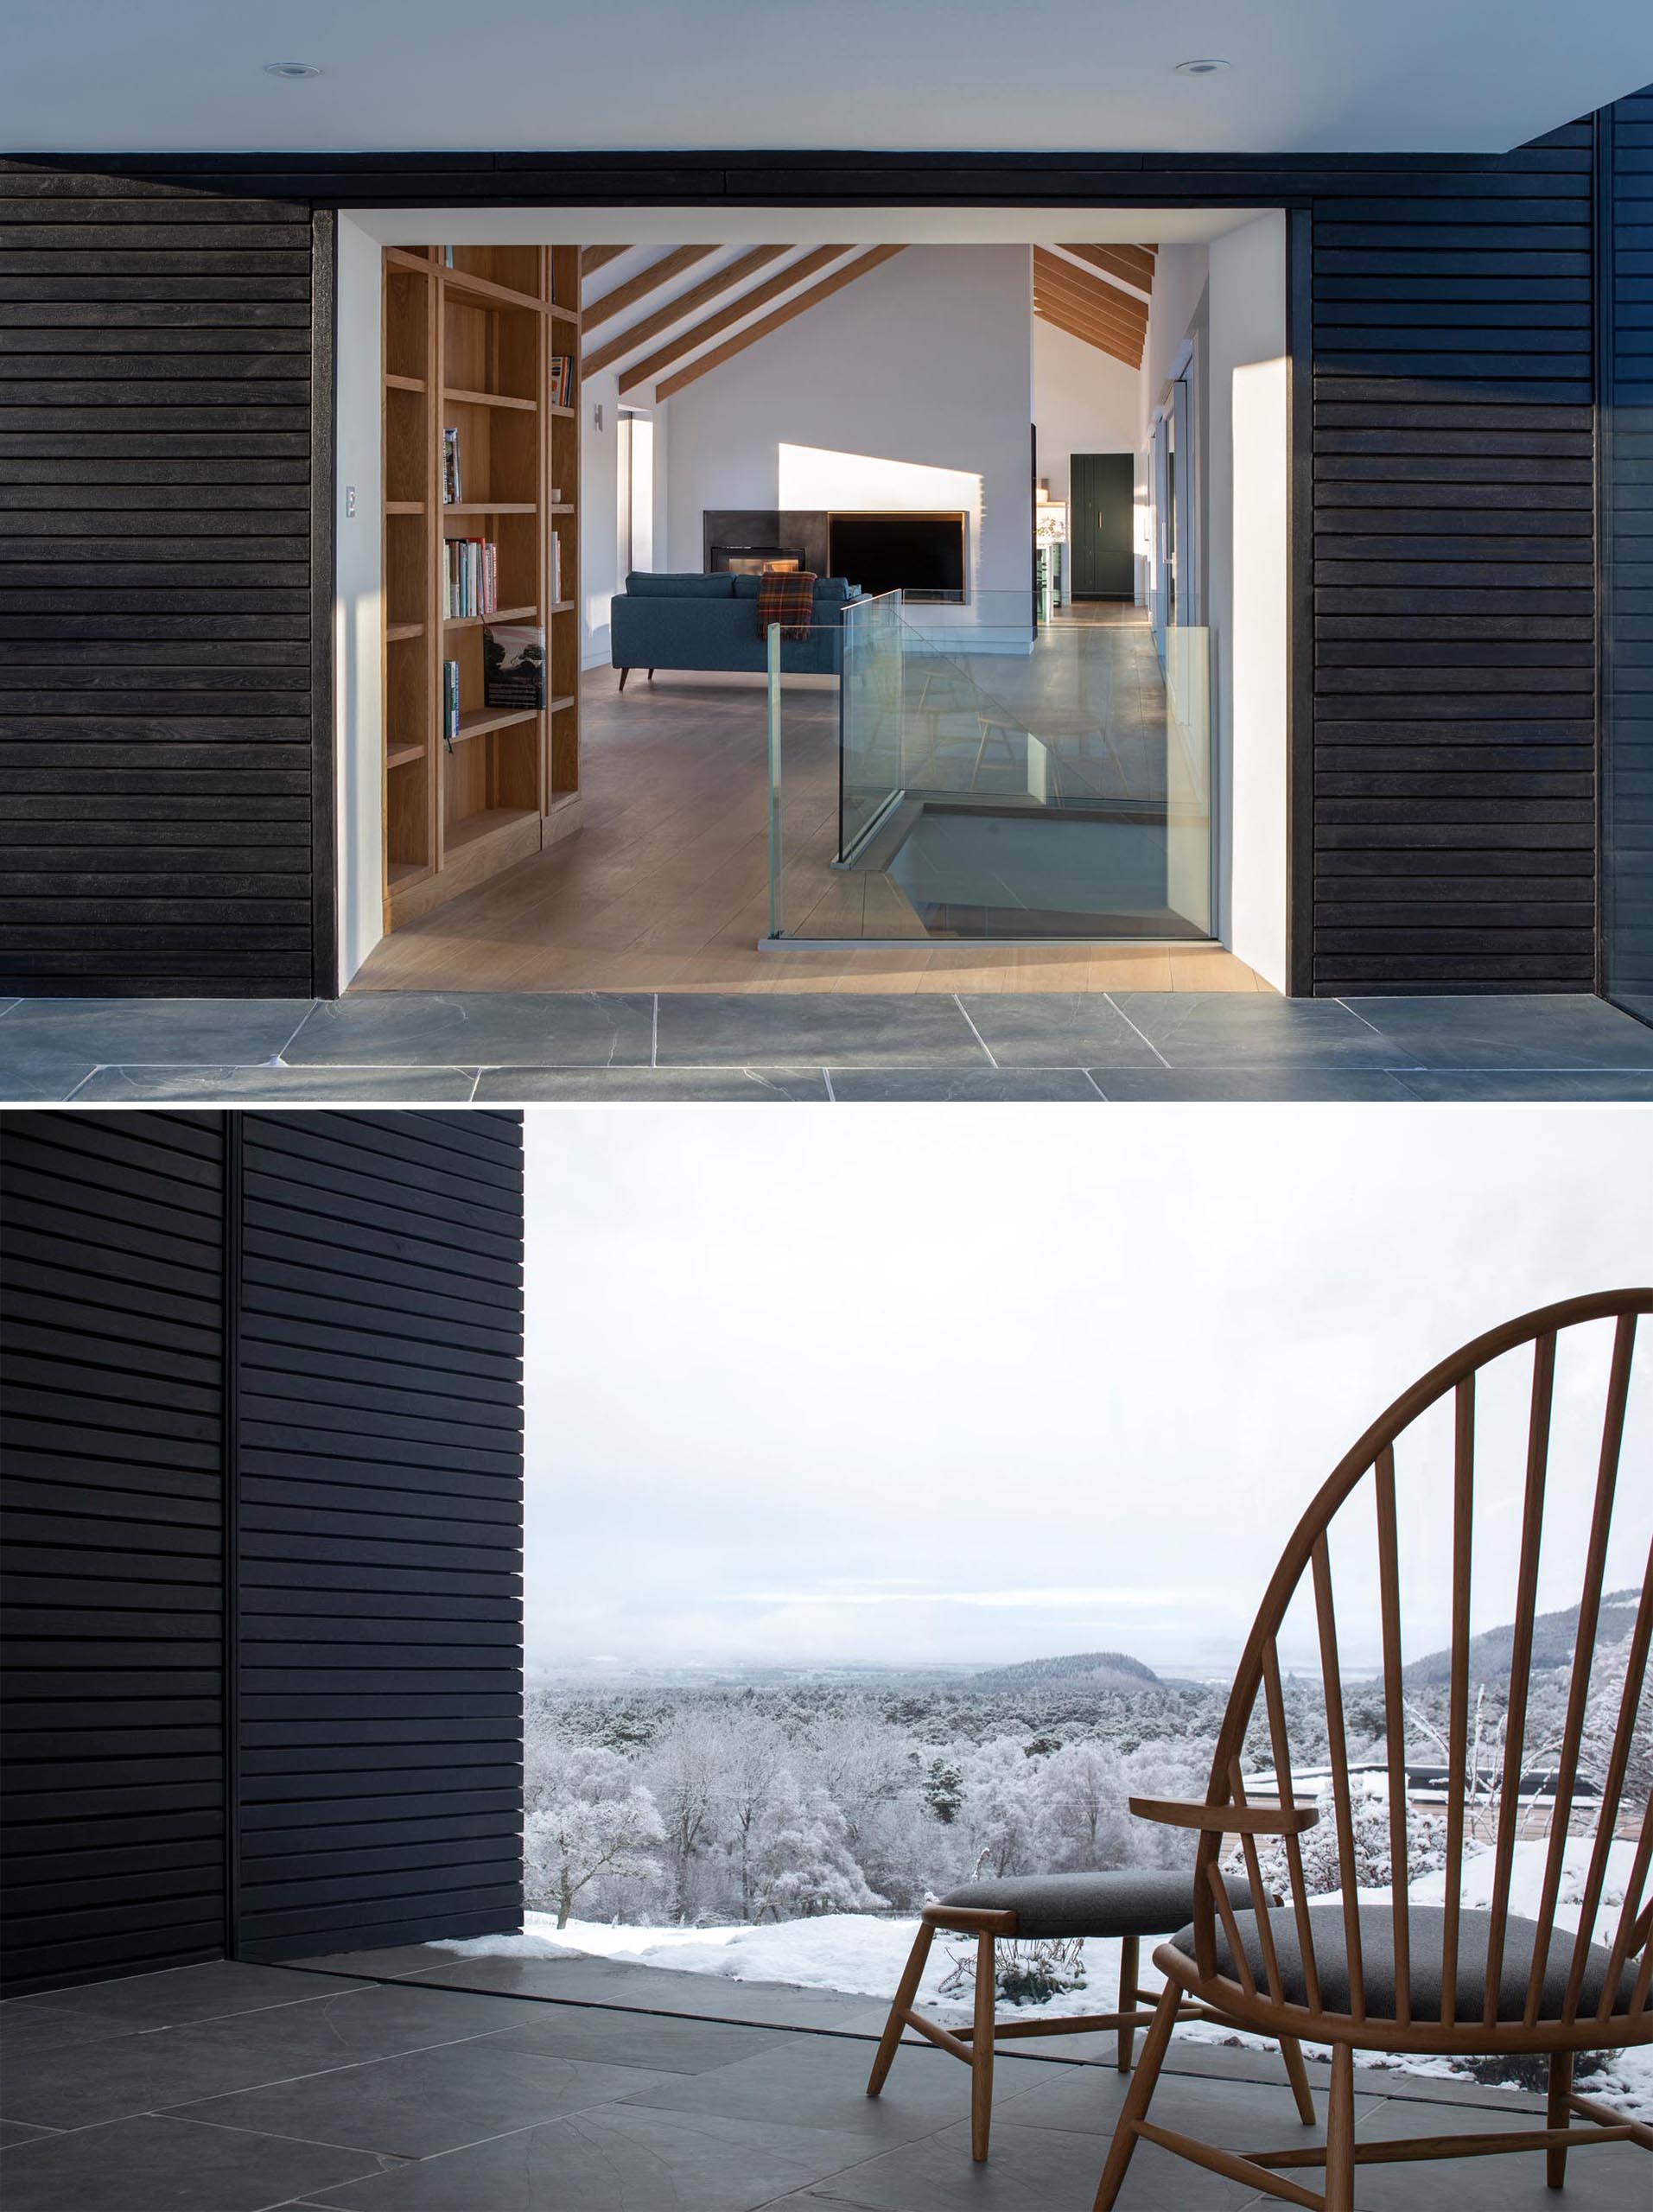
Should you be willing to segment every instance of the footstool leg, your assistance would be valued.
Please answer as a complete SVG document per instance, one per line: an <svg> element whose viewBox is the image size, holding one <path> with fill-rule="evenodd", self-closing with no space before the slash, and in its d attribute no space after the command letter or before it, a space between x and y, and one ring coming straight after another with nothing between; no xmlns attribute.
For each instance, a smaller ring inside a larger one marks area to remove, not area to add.
<svg viewBox="0 0 1653 2212"><path fill-rule="evenodd" d="M1132 1936L1122 1940L1118 2005L1120 2014L1133 2015L1137 2008L1140 1994L1137 1985L1139 1970L1139 1939ZM1131 2022L1122 2023L1117 2031L1117 2071L1129 2073L1133 2059L1135 2026Z"/></svg>
<svg viewBox="0 0 1653 2212"><path fill-rule="evenodd" d="M1305 2126L1313 2126L1317 2121L1300 2043L1294 2037L1282 2037L1280 2040L1280 2049L1291 2085L1300 2119Z"/></svg>
<svg viewBox="0 0 1653 2212"><path fill-rule="evenodd" d="M985 2162L989 2153L994 2059L994 2034L996 2002L995 1937L984 1930L978 1935L975 1985L974 2029L971 2044L971 2151L974 2162Z"/></svg>
<svg viewBox="0 0 1653 2212"><path fill-rule="evenodd" d="M906 1961L877 2051L867 2089L868 2097L879 2095L887 2078L906 2024L906 2015L913 2005L934 1935L932 1925L924 1922L920 1927Z"/></svg>

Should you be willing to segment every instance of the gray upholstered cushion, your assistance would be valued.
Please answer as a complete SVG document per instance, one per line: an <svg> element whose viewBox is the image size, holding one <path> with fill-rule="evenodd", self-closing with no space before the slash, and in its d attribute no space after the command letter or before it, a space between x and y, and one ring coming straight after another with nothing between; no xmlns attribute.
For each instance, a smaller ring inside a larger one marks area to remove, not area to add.
<svg viewBox="0 0 1653 2212"><path fill-rule="evenodd" d="M1408 1912L1408 1967L1413 2017L1440 2016L1444 1978L1444 1911L1439 1907L1413 1904ZM1389 1906L1364 1905L1359 1910L1360 1949L1367 2017L1393 2018L1396 2001L1393 1915ZM1309 1922L1322 2006L1334 2012L1348 2012L1351 1989L1341 1904L1311 1906ZM1455 1980L1457 2016L1460 2021L1480 2019L1485 2000L1491 1915L1468 1909L1460 1914ZM1529 1974L1539 1930L1534 1923L1512 1916L1507 1920L1499 1986L1498 2019L1519 2019L1523 2014ZM1291 2004L1308 2001L1294 1911L1282 1906L1269 1916L1284 1994ZM1542 2018L1560 2017L1575 1940L1572 1932L1557 1930L1550 1944L1540 2011ZM1586 1954L1580 2009L1587 2014L1598 2005L1611 1962L1607 1950L1593 1945ZM1267 1987L1256 1915L1248 1909L1235 1915L1242 1944L1260 1991ZM1192 1958L1195 1939L1191 1923L1172 1937L1175 1948ZM1230 1951L1219 1921L1216 1929L1218 1964L1228 1971Z"/></svg>
<svg viewBox="0 0 1653 2212"><path fill-rule="evenodd" d="M1167 1935L1192 1910L1192 1872L1121 1870L994 1878L974 1882L949 1893L940 1903L948 1907L1014 1911L1018 1919L1017 1934L1031 1938L1153 1936ZM1244 1879L1230 1879L1226 1886L1236 1906L1250 1904L1250 1890Z"/></svg>

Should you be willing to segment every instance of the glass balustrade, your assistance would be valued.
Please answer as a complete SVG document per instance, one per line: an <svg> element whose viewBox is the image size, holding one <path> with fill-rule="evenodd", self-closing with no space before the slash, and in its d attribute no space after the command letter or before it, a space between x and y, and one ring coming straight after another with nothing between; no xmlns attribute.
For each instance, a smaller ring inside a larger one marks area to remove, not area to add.
<svg viewBox="0 0 1653 2212"><path fill-rule="evenodd" d="M842 626L769 637L771 936L797 942L1205 938L1211 930L1211 716L1209 633L1167 626L1162 651L1142 609L1109 609L1109 619L1034 625L1027 594L982 594L962 608L913 605L892 594L850 605Z"/></svg>

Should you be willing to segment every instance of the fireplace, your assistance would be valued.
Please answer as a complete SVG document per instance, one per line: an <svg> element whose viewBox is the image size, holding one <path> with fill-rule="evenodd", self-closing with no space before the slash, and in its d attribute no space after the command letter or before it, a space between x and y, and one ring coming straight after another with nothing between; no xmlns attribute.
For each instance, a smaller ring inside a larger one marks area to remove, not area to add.
<svg viewBox="0 0 1653 2212"><path fill-rule="evenodd" d="M714 543L709 548L709 571L752 575L775 570L797 570L804 564L801 548L769 544Z"/></svg>

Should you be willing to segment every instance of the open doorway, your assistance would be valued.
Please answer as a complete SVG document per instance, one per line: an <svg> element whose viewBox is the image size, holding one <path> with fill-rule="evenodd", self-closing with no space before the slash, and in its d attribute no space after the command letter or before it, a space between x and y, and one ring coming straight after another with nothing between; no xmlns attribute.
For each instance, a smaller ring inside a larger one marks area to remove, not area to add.
<svg viewBox="0 0 1653 2212"><path fill-rule="evenodd" d="M1285 380L1283 219L1255 213L1085 218L1086 241L1068 244L1052 218L899 218L906 236L847 247L815 238L848 218L787 214L788 246L686 239L731 219L582 213L580 243L549 234L574 219L513 209L486 218L410 213L344 219L340 246L340 477L380 454L381 552L340 545L340 630L360 632L370 598L387 616L383 652L356 652L340 696L346 971L366 988L953 988L1014 971L1016 988L1265 988L1284 984L1284 828L1270 849L1269 926L1236 937L1232 749L1237 727L1262 758L1245 765L1263 810L1285 817L1284 542L1251 575L1252 659L1274 662L1275 708L1236 721L1234 428L1198 398L1202 372L1227 404L1242 368ZM448 418L464 458L489 469L524 423L510 365L510 306L474 290L512 254L547 270L541 359L568 381L544 414L541 519L445 513ZM399 384L387 310L371 378L346 365L346 345L369 340L362 298L400 256L424 261L434 295L471 273L480 391L432 372L427 403ZM424 696L398 678L412 516L394 515L400 420L420 409L433 526L420 525L430 630ZM516 627L543 656L544 707L511 739L487 728L520 664L501 669L494 632ZM1233 240L1263 224L1277 271L1264 311L1236 321ZM440 796L465 773L490 824L449 886ZM764 620L776 570L818 579L772 654ZM1287 467L1283 401L1249 465L1283 516ZM482 596L449 611L446 540L474 537ZM544 592L506 592L509 543L542 531ZM423 776L430 830L408 891L404 789ZM406 766L410 698L429 766ZM456 618L478 625L475 652L448 650Z"/></svg>

